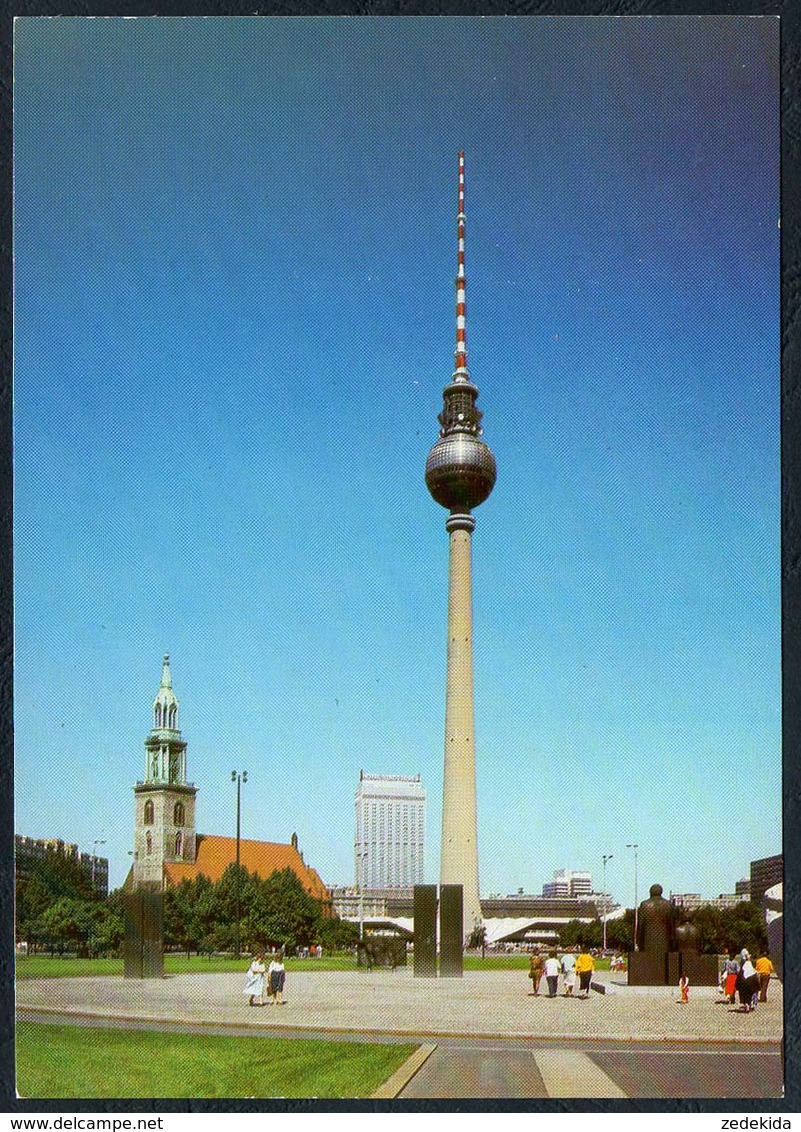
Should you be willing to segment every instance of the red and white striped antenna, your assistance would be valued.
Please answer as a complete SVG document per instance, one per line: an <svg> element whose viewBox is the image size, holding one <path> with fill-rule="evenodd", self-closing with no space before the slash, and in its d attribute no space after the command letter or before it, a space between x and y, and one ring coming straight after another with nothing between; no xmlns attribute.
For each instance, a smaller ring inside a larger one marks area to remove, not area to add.
<svg viewBox="0 0 801 1132"><path fill-rule="evenodd" d="M458 157L459 161L457 229L458 251L458 264L456 282L456 340L454 381L470 381L466 363L467 355L465 313L465 292L466 288L465 265L465 220L464 201L465 173L464 152L460 151Z"/></svg>

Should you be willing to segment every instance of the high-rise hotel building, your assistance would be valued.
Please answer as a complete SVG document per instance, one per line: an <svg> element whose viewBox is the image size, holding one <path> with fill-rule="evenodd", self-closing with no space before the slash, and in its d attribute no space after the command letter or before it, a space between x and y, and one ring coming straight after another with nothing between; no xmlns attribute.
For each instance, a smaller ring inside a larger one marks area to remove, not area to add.
<svg viewBox="0 0 801 1132"><path fill-rule="evenodd" d="M426 815L426 794L419 775L412 777L377 775L367 775L362 769L355 797L355 826L354 849L355 883L361 889L393 888L423 883Z"/></svg>

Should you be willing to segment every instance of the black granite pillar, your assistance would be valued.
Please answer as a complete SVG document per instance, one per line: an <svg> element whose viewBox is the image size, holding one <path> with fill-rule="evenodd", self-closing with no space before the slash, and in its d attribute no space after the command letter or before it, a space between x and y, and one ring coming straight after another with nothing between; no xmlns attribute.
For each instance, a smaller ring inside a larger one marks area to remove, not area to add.
<svg viewBox="0 0 801 1132"><path fill-rule="evenodd" d="M124 960L124 978L162 978L164 973L163 922L163 893L159 891L138 890L123 897L125 925Z"/></svg>
<svg viewBox="0 0 801 1132"><path fill-rule="evenodd" d="M413 973L414 977L437 977L436 937L437 890L435 885L414 885L414 952Z"/></svg>
<svg viewBox="0 0 801 1132"><path fill-rule="evenodd" d="M463 886L458 884L443 884L440 888L440 977L461 977L463 973L463 946L464 942L463 919Z"/></svg>

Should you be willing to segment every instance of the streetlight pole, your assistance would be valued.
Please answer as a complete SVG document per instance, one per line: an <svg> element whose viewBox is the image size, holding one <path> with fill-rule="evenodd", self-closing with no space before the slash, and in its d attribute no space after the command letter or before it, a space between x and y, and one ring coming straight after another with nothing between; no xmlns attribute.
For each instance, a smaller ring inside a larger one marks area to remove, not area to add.
<svg viewBox="0 0 801 1132"><path fill-rule="evenodd" d="M638 878L637 863L638 843L628 843L626 847L634 850L634 941L633 950L637 950L638 920Z"/></svg>
<svg viewBox="0 0 801 1132"><path fill-rule="evenodd" d="M231 771L231 781L236 782L237 788L236 813L236 863L235 886L235 905L236 927L235 941L236 945L236 957L239 958L241 949L240 930L241 913L240 904L240 891L241 887L240 868L240 852L241 784L247 782L247 771L239 772Z"/></svg>
<svg viewBox="0 0 801 1132"><path fill-rule="evenodd" d="M364 915L364 861L367 855L366 851L360 850L358 854L359 868L359 937L360 943L363 939Z"/></svg>
<svg viewBox="0 0 801 1132"><path fill-rule="evenodd" d="M606 953L607 943L607 929L608 899L606 889L606 870L607 862L613 858L612 854L602 856L603 864L603 897L604 903L603 926L603 952Z"/></svg>

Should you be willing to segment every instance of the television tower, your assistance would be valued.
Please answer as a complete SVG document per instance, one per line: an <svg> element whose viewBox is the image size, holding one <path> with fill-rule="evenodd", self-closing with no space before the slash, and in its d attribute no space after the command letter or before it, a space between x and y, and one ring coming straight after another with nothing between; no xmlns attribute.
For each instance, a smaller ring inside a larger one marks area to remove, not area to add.
<svg viewBox="0 0 801 1132"><path fill-rule="evenodd" d="M479 389L471 382L467 366L465 310L465 221L464 200L465 174L464 153L460 151L458 188L455 371L443 391L443 411L439 414L440 438L433 446L426 461L425 481L432 498L450 512L445 524L450 537L447 664L441 867L441 883L463 885L463 920L465 936L483 922L479 900L472 641L471 535L476 523L471 511L489 497L496 480L496 462L490 449L482 439L481 412L475 407Z"/></svg>

